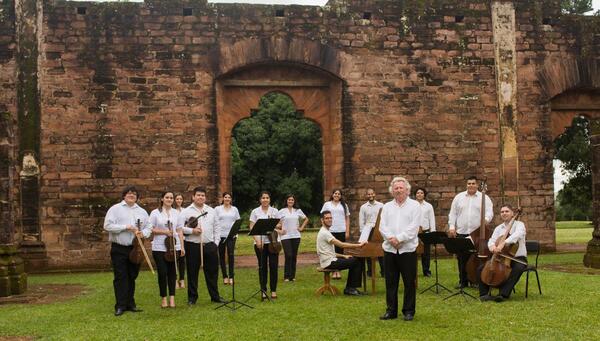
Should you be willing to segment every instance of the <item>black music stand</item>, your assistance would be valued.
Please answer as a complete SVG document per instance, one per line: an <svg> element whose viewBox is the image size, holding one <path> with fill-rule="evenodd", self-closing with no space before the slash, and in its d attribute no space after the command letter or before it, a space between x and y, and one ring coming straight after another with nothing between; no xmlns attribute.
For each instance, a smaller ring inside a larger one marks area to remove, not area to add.
<svg viewBox="0 0 600 341"><path fill-rule="evenodd" d="M258 219L254 225L249 233L250 236L267 236L274 231L275 227L280 221L280 219L269 218L267 219ZM273 302L266 292L261 288L245 300L246 303L251 299L258 294L261 294L261 301L262 297L266 297L269 302ZM259 264L259 283L260 281L260 274L266 270L262 268L264 254L261 249ZM263 248L268 246L263 244Z"/></svg>
<svg viewBox="0 0 600 341"><path fill-rule="evenodd" d="M471 239L467 238L448 238L443 241L443 243L446 249L449 253L456 254L472 253L476 253L475 247ZM477 300L477 298L463 290L464 288L461 286L457 292L443 299L446 300L454 296L461 295L467 301L467 296Z"/></svg>
<svg viewBox="0 0 600 341"><path fill-rule="evenodd" d="M438 294L440 293L440 288L445 290L451 293L452 291L447 288L439 283L438 276L438 271L437 248L437 244L443 244L447 237L446 233L444 232L435 231L435 232L420 233L418 236L422 241L426 245L434 245L434 252L435 274L435 283L429 287L420 292L422 294L429 290L434 290L435 287L435 293Z"/></svg>
<svg viewBox="0 0 600 341"><path fill-rule="evenodd" d="M235 298L235 285L236 281L234 280L235 274L232 274L232 281L233 279L232 288L232 299L222 304L215 308L215 310L220 309L218 308L226 307L233 311L241 308L244 306L252 309L253 307L243 302L237 301ZM239 219L234 222L230 231L230 232L224 242L229 239L233 239L238 233L241 226L242 221L243 220ZM229 260L230 262L233 260ZM234 248L235 251L235 245Z"/></svg>

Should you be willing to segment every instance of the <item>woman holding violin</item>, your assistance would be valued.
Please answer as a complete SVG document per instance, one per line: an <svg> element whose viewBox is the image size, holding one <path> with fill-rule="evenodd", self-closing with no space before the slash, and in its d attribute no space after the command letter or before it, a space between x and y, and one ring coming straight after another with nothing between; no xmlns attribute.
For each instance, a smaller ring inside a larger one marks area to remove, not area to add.
<svg viewBox="0 0 600 341"><path fill-rule="evenodd" d="M493 255L494 259L490 259L485 265L480 266L479 270L480 278L479 284L480 300L501 302L509 298L514 287L527 267L526 234L526 229L524 223L515 219L515 211L511 205L502 205L500 215L503 223L497 226L487 244L490 251ZM499 284L499 295L495 296L490 296L490 283L486 283L486 277L494 277L488 273L490 266L489 262L505 262L508 266L504 267L508 273L504 275L508 278L504 282Z"/></svg>
<svg viewBox="0 0 600 341"><path fill-rule="evenodd" d="M177 273L176 265L177 259L185 255L185 251L182 246L183 234L181 229L177 230L175 229L178 217L178 211L172 207L174 200L174 196L173 192L168 191L163 193L160 198L160 206L151 212L149 222L152 227L153 240L152 243L152 253L157 269L159 289L162 300L161 305L162 308L175 307L175 289L177 277ZM169 293L169 301L167 304L167 286Z"/></svg>
<svg viewBox="0 0 600 341"><path fill-rule="evenodd" d="M262 292L261 299L266 299L267 281L267 273L269 276L269 280L271 292L271 299L277 298L277 292L276 294L278 275L278 254L273 246L269 247L270 243L279 243L278 235L284 234L280 223L275 230L275 239L271 236L254 236L254 248L259 267L259 279L260 287ZM249 227L251 231L258 219L279 218L278 210L270 206L270 193L264 190L260 195L260 206L256 208L251 212L249 220L250 220Z"/></svg>
<svg viewBox="0 0 600 341"><path fill-rule="evenodd" d="M178 257L177 267L179 271L179 276L177 284L177 288L180 289L185 288L185 273L186 265L185 256ZM179 214L184 208L183 206L184 200L183 194L179 193L174 193L175 201L173 206Z"/></svg>

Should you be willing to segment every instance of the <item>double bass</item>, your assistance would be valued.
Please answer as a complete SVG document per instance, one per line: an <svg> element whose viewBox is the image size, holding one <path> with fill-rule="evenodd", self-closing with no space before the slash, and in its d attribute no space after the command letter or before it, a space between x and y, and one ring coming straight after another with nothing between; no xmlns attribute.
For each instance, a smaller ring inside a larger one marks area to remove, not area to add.
<svg viewBox="0 0 600 341"><path fill-rule="evenodd" d="M500 253L494 253L491 258L487 261L482 270L480 278L483 283L493 287L497 287L503 284L508 278L511 272L511 267L510 265L512 260L522 263L523 262L514 258L516 252L518 248L518 244L516 243L511 245L507 245L502 249ZM504 234L497 239L495 245L497 246L504 242L509 236L514 223L522 212L520 208L517 208L515 216L510 221Z"/></svg>
<svg viewBox="0 0 600 341"><path fill-rule="evenodd" d="M470 283L478 283L478 269L488 258L490 253L487 244L487 240L491 237L491 233L486 228L487 223L485 219L486 203L485 197L486 199L487 183L486 185L487 178L481 181L481 187L480 191L482 195L481 202L480 227L469 234L478 252L471 255L467 262L466 266L467 278Z"/></svg>

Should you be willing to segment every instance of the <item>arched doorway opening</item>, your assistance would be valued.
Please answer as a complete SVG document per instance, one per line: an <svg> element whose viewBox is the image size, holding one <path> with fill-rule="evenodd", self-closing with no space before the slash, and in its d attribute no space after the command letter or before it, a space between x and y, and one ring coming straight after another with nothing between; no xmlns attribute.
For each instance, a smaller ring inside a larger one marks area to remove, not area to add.
<svg viewBox="0 0 600 341"><path fill-rule="evenodd" d="M272 205L280 208L285 206L284 202L286 194L294 194L300 207L307 213L316 213L322 202L323 182L323 164L321 131L316 123L303 117L303 113L297 110L291 98L283 92L271 92L262 97L256 111L252 113L251 117L240 120L235 126L232 132L232 191L238 207L242 211L246 211L257 206L257 194L264 189L270 191Z"/></svg>
<svg viewBox="0 0 600 341"><path fill-rule="evenodd" d="M250 117L251 113L256 111L261 98L270 93L285 93L295 105L296 110L303 113L303 117L316 123L320 129L322 136L323 179L323 196L334 188L344 186L343 172L342 125L341 105L342 93L342 81L330 73L305 64L295 63L272 62L250 65L224 75L216 80L216 100L219 155L219 192L232 191L232 168L231 157L232 131L240 120Z"/></svg>

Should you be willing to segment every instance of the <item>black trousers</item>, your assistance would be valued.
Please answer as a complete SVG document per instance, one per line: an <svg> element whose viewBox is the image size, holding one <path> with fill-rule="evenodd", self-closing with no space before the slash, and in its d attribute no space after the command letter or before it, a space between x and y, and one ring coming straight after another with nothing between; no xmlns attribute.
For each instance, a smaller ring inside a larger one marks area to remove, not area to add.
<svg viewBox="0 0 600 341"><path fill-rule="evenodd" d="M385 276L384 267L384 257L378 257L378 261L380 268L380 276L383 277ZM367 267L367 276L372 276L372 267L371 263L370 258L362 258L366 263L367 264L366 269Z"/></svg>
<svg viewBox="0 0 600 341"><path fill-rule="evenodd" d="M165 257L166 252L160 251L151 251L156 265L160 296L165 298L167 295L167 287L168 285L169 296L174 296L175 294L176 271L175 266L175 262L166 262Z"/></svg>
<svg viewBox="0 0 600 341"><path fill-rule="evenodd" d="M424 244L423 254L421 255L421 259L422 269L423 275L429 274L431 273L430 269L431 249L431 244L424 243L423 246Z"/></svg>
<svg viewBox="0 0 600 341"><path fill-rule="evenodd" d="M222 274L223 278L234 278L234 251L235 245L237 238L229 239L225 238L221 238L220 243L218 248L219 254L219 260ZM228 268L228 273L227 268L225 260L225 255L227 252Z"/></svg>
<svg viewBox="0 0 600 341"><path fill-rule="evenodd" d="M456 254L458 263L459 279L459 284L464 287L467 287L469 284L466 267L468 261L472 254L473 253L466 252L468 253L460 253ZM468 234L457 234L458 239L459 238L466 238L470 235Z"/></svg>
<svg viewBox="0 0 600 341"><path fill-rule="evenodd" d="M185 256L178 258L178 264L179 278L178 278L180 281L185 279L186 265L186 260Z"/></svg>
<svg viewBox="0 0 600 341"><path fill-rule="evenodd" d="M112 242L110 254L114 277L113 282L114 292L116 301L115 305L115 309L130 309L136 307L134 296L135 292L135 281L139 273L140 265L129 262L129 254L133 247L120 245Z"/></svg>
<svg viewBox="0 0 600 341"><path fill-rule="evenodd" d="M384 252L385 277L386 287L386 296L387 312L393 315L397 315L398 311L398 292L400 275L402 279L404 287L404 292L402 314L415 314L416 306L416 286L415 284L417 268L417 257L416 252L397 254L388 252Z"/></svg>
<svg viewBox="0 0 600 341"><path fill-rule="evenodd" d="M218 249L216 244L212 242L203 245L204 268L203 268L204 276L209 295L212 300L217 300L221 297L218 292L218 287L217 283L218 275ZM188 285L187 289L188 293L188 300L195 303L198 298L198 281L200 265L200 244L186 241L185 244L187 269L188 275Z"/></svg>
<svg viewBox="0 0 600 341"><path fill-rule="evenodd" d="M514 261L511 261L511 270L510 274L508 278L499 288L499 294L505 298L509 298L513 289L518 282L522 274L528 266ZM483 283L479 280L479 292L481 296L489 294L490 286ZM478 276L480 276L482 270L485 264L482 264L478 269ZM527 262L527 257L516 257L516 259Z"/></svg>
<svg viewBox="0 0 600 341"><path fill-rule="evenodd" d="M337 259L330 264L326 269L330 269L339 270L349 269L348 277L346 283L346 289L357 288L361 287L363 265L362 264L362 259L353 257L347 259Z"/></svg>
<svg viewBox="0 0 600 341"><path fill-rule="evenodd" d="M268 251L268 245L263 243L263 247L261 251L255 244L254 247L255 253L257 258L259 267L258 266L260 289L266 293L267 289L266 283L267 281L267 271L269 276L269 281L271 292L275 292L277 288L278 272L278 254L275 254Z"/></svg>
<svg viewBox="0 0 600 341"><path fill-rule="evenodd" d="M345 242L346 240L345 236L345 232L332 232L332 235L337 239L342 242ZM337 246L335 246L335 253L342 254L343 254L343 248L341 248Z"/></svg>
<svg viewBox="0 0 600 341"><path fill-rule="evenodd" d="M298 251L301 239L299 238L294 238L292 239L285 239L281 241L285 257L284 274L284 279L292 280L295 279L296 271L297 259Z"/></svg>

